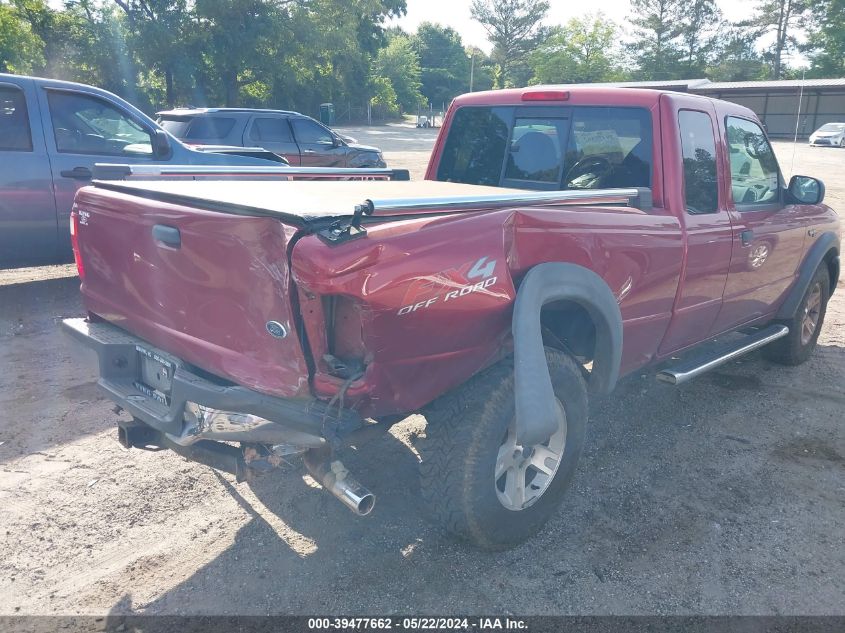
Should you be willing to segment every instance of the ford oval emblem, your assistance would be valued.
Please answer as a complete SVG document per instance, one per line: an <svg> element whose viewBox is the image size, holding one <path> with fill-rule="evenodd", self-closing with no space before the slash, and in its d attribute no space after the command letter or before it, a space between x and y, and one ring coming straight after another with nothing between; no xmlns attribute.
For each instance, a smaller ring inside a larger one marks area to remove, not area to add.
<svg viewBox="0 0 845 633"><path fill-rule="evenodd" d="M275 338L280 339L284 339L287 335L287 330L284 325L276 321L270 321L266 323L266 328L269 334Z"/></svg>

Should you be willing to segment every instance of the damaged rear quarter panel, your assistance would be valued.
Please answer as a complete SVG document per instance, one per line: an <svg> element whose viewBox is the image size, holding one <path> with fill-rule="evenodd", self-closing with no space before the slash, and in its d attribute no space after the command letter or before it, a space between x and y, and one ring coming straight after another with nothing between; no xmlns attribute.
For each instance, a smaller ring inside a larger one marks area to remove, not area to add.
<svg viewBox="0 0 845 633"><path fill-rule="evenodd" d="M626 343L623 355L623 372L650 361L668 324L682 259L681 235L677 219L658 210L652 214L629 208L533 208L426 217L369 226L367 237L330 248L313 235L299 239L292 252L292 273L299 290L301 311L317 368L313 385L318 396L334 396L343 381L328 375L321 358L327 347L321 296L342 294L358 305L367 369L365 375L350 386L346 396L365 416L413 411L468 379L472 374L511 352L511 312L518 282L532 266L548 261L565 261L585 266L603 277L619 300L625 324Z"/></svg>

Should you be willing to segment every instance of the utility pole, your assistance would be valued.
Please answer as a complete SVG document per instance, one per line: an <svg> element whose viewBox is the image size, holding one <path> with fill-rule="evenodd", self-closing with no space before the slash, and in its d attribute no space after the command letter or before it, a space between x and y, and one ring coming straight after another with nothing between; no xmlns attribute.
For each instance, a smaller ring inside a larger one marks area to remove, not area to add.
<svg viewBox="0 0 845 633"><path fill-rule="evenodd" d="M470 80L469 87L469 92L473 92L474 69L474 50L471 50L470 54L471 64Z"/></svg>

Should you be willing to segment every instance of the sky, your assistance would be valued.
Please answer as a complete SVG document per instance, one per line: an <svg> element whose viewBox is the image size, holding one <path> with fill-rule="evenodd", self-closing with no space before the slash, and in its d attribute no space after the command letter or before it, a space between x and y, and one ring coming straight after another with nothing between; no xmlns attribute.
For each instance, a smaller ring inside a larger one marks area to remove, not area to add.
<svg viewBox="0 0 845 633"><path fill-rule="evenodd" d="M454 28L461 36L465 45L474 45L489 53L491 48L483 28L469 16L471 0L407 0L407 13L404 17L390 21L389 25L397 25L409 32L414 32L420 23L426 21L438 23ZM549 0L551 7L545 23L549 25L563 24L571 18L585 15L584 6L580 2L568 0ZM601 11L608 17L624 28L630 9L630 0L595 0L587 4L592 12ZM736 21L749 17L754 3L749 0L717 0L717 4L727 20Z"/></svg>

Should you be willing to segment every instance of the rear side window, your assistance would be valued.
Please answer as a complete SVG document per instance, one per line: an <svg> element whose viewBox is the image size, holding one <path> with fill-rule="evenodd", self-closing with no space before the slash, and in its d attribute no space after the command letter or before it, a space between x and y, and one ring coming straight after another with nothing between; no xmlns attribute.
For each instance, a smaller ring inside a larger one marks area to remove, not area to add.
<svg viewBox="0 0 845 633"><path fill-rule="evenodd" d="M716 159L715 139L710 115L699 111L683 110L678 113L683 159L684 183L686 210L692 214L712 213L718 211L718 189Z"/></svg>
<svg viewBox="0 0 845 633"><path fill-rule="evenodd" d="M191 140L206 140L223 139L230 133L235 124L235 119L227 117L199 117L194 119L190 125L184 138Z"/></svg>
<svg viewBox="0 0 845 633"><path fill-rule="evenodd" d="M19 88L2 86L0 90L0 151L33 151L29 119L24 94Z"/></svg>
<svg viewBox="0 0 845 633"><path fill-rule="evenodd" d="M278 142L284 142L289 143L293 142L290 127L288 121L282 118L256 118L253 123L250 133L250 139L255 141Z"/></svg>
<svg viewBox="0 0 845 633"><path fill-rule="evenodd" d="M437 171L437 180L443 181L485 185L499 185L508 141L510 122L512 118L512 108L489 108L465 107L457 110L451 124Z"/></svg>

